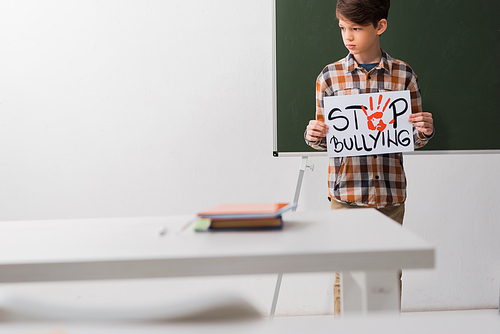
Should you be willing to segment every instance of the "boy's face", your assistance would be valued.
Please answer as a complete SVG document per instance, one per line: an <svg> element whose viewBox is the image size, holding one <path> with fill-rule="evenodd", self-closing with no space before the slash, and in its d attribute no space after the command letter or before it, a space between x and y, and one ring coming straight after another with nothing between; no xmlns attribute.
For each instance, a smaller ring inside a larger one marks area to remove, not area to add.
<svg viewBox="0 0 500 334"><path fill-rule="evenodd" d="M345 19L343 17L339 17L339 25L344 43L346 47L359 63L364 63L377 62L381 59L372 59L374 55L380 55L380 46L379 37L385 30L387 21L384 19L379 22L378 27L375 27L371 24L364 26Z"/></svg>

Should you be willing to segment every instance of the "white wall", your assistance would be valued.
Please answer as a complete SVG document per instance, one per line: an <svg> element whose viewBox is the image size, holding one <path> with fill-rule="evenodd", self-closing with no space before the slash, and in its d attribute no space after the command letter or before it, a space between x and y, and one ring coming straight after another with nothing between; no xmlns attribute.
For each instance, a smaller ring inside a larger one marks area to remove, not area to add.
<svg viewBox="0 0 500 334"><path fill-rule="evenodd" d="M187 214L228 201L292 201L301 158L272 158L272 0L237 1L227 0L156 1L152 0L63 1L5 0L0 5L0 220ZM465 155L412 155L406 157L409 193L405 226L437 245L437 265L435 270L405 272L403 308L408 309L475 308L498 306L500 270L500 210L496 204L500 187L499 154L469 154ZM265 313L269 309L276 276L262 276L111 282L93 282L5 285L0 288L79 303L117 303L131 300L161 299L228 289L245 295ZM332 275L320 274L284 276L277 314L319 314L332 312ZM309 158L315 169L306 171L299 205L299 209L326 209L326 157ZM315 114L313 105L307 113Z"/></svg>

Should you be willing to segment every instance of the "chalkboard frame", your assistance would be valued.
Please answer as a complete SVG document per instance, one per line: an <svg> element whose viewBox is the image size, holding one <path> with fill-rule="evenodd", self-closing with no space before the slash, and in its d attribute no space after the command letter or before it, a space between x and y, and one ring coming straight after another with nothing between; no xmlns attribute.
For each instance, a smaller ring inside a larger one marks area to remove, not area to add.
<svg viewBox="0 0 500 334"><path fill-rule="evenodd" d="M326 156L326 151L317 151L304 144L299 150L294 150L290 151L281 149L279 143L279 128L278 87L277 30L277 3L283 0L273 0L273 21L272 25L273 29L273 127L273 156L277 157L300 156ZM405 154L479 154L500 153L500 140L490 135L490 141L494 147L481 147L481 143L472 149L457 147L448 148L438 147L432 147L432 143L441 140L439 137L444 137L447 131L446 127L441 126L439 117L435 117L435 121L437 126L436 137L431 140L429 145L414 152ZM492 45L493 51L497 50L500 51L500 43L495 40L497 34L500 38L500 30L497 29L490 38L496 41ZM314 118L314 82L311 82L311 88L312 101L311 103L313 110L310 114L309 120ZM293 137L300 137L301 141L307 124L307 120L302 124L301 134L298 130ZM499 5L493 1L488 1L482 4L484 11L487 6L494 7ZM326 65L347 55L347 49L340 56L334 57L328 62L321 65ZM493 105L498 102L500 106L500 94L496 94L496 96L492 95L494 100L489 105ZM495 88L500 81L495 79L489 84L491 92ZM494 122L490 120L488 123L494 123L498 120L500 125L500 118L494 116ZM426 109L425 100L425 92L423 88L424 111ZM464 6L465 0L460 0L456 2L460 2ZM308 1L294 0L303 3L309 3ZM330 3L334 6L336 0L331 0ZM499 75L493 77L497 78L500 77L500 72L495 70ZM316 75L320 72L321 68L317 68ZM390 12L389 21L392 24ZM409 29L413 26L410 21ZM332 21L334 18L334 14L332 14ZM396 58L403 58L395 55ZM392 13L394 3L391 8ZM334 21L331 26L334 27ZM424 72L424 80L426 75Z"/></svg>

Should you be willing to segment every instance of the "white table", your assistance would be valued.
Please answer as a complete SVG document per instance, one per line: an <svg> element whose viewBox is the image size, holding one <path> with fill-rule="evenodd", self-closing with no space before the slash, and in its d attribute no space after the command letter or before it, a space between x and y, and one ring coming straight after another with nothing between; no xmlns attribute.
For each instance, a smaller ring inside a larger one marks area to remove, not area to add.
<svg viewBox="0 0 500 334"><path fill-rule="evenodd" d="M0 222L0 282L32 282L78 280L124 279L166 277L286 273L343 271L343 311L399 310L399 292L398 269L432 268L434 264L434 247L428 243L375 210L366 209L304 212L289 212L284 215L284 229L280 231L196 233L192 230L194 216L90 219Z"/></svg>

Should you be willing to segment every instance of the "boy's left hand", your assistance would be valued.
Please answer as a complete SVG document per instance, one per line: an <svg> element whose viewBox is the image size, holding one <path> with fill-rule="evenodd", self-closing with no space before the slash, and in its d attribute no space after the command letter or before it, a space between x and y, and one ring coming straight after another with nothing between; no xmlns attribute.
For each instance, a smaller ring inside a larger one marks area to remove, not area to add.
<svg viewBox="0 0 500 334"><path fill-rule="evenodd" d="M416 128L427 136L431 136L434 132L434 130L432 114L428 112L420 112L422 113L417 113L409 115L409 122L412 122L413 124Z"/></svg>

